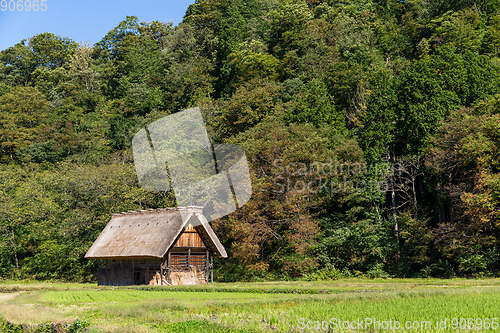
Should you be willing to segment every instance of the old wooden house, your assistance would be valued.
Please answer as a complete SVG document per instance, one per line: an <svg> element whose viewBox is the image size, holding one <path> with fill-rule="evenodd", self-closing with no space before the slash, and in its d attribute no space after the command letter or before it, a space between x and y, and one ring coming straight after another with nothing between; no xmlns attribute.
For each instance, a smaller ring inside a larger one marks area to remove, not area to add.
<svg viewBox="0 0 500 333"><path fill-rule="evenodd" d="M180 207L142 211L133 211L114 215L88 251L85 258L100 260L97 275L99 285L132 285L137 284L166 285L196 284L213 282L213 256L227 257L226 251L203 215L201 207Z"/></svg>

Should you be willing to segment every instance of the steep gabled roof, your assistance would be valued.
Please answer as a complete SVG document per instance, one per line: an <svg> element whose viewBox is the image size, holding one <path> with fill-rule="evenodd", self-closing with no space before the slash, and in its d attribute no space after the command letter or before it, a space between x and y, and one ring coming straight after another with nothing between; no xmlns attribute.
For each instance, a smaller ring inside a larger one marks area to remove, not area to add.
<svg viewBox="0 0 500 333"><path fill-rule="evenodd" d="M227 257L227 253L203 215L201 207L180 207L114 214L111 219L86 254L84 258L93 259L101 259L123 257L153 257L162 258L172 246L177 238L188 223L194 226L202 238L207 247L213 252L222 257Z"/></svg>

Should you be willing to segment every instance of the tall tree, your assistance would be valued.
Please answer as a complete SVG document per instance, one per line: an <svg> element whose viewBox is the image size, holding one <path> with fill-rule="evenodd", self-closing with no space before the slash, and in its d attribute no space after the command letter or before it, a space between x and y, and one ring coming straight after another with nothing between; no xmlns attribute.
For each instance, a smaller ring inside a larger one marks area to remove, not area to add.
<svg viewBox="0 0 500 333"><path fill-rule="evenodd" d="M1 156L3 161L9 160L13 162L16 150L32 143L36 138L39 133L44 120L49 116L49 104L44 95L34 88L28 87L16 87L10 92L0 97L0 134Z"/></svg>
<svg viewBox="0 0 500 333"><path fill-rule="evenodd" d="M26 39L11 47L0 52L0 79L7 84L14 86L20 85L27 86L31 80L31 74L36 67L35 59L31 50L25 43Z"/></svg>
<svg viewBox="0 0 500 333"><path fill-rule="evenodd" d="M39 34L29 39L29 46L32 51L34 60L37 66L51 69L65 65L70 61L78 45L77 43L66 37L60 37L48 32L46 33Z"/></svg>

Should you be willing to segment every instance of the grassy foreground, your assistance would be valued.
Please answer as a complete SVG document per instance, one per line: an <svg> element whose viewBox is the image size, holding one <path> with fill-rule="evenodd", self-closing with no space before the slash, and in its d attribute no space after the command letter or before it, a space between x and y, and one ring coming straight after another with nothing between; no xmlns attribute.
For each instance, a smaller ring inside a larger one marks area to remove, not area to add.
<svg viewBox="0 0 500 333"><path fill-rule="evenodd" d="M390 332L454 332L475 331L500 332L500 279L469 280L403 279L372 280L351 279L325 282L271 282L220 284L185 287L99 287L93 284L35 283L0 282L0 314L8 323L30 325L31 332L42 324L55 324L73 331L102 332L265 332Z"/></svg>

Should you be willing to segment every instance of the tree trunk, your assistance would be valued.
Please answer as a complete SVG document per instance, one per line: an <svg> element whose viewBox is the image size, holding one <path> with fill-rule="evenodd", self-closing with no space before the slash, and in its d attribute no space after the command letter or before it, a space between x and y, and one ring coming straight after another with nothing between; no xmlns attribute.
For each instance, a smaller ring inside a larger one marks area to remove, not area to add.
<svg viewBox="0 0 500 333"><path fill-rule="evenodd" d="M394 184L394 179L392 174L390 178L391 186L391 193L392 205L394 224L394 229L396 238L397 252L396 260L398 260L400 255L399 248L399 228L397 218L397 212L395 195Z"/></svg>
<svg viewBox="0 0 500 333"><path fill-rule="evenodd" d="M415 177L412 177L412 188L413 196L414 214L414 218L416 222L418 218L418 205L416 193L415 182Z"/></svg>

